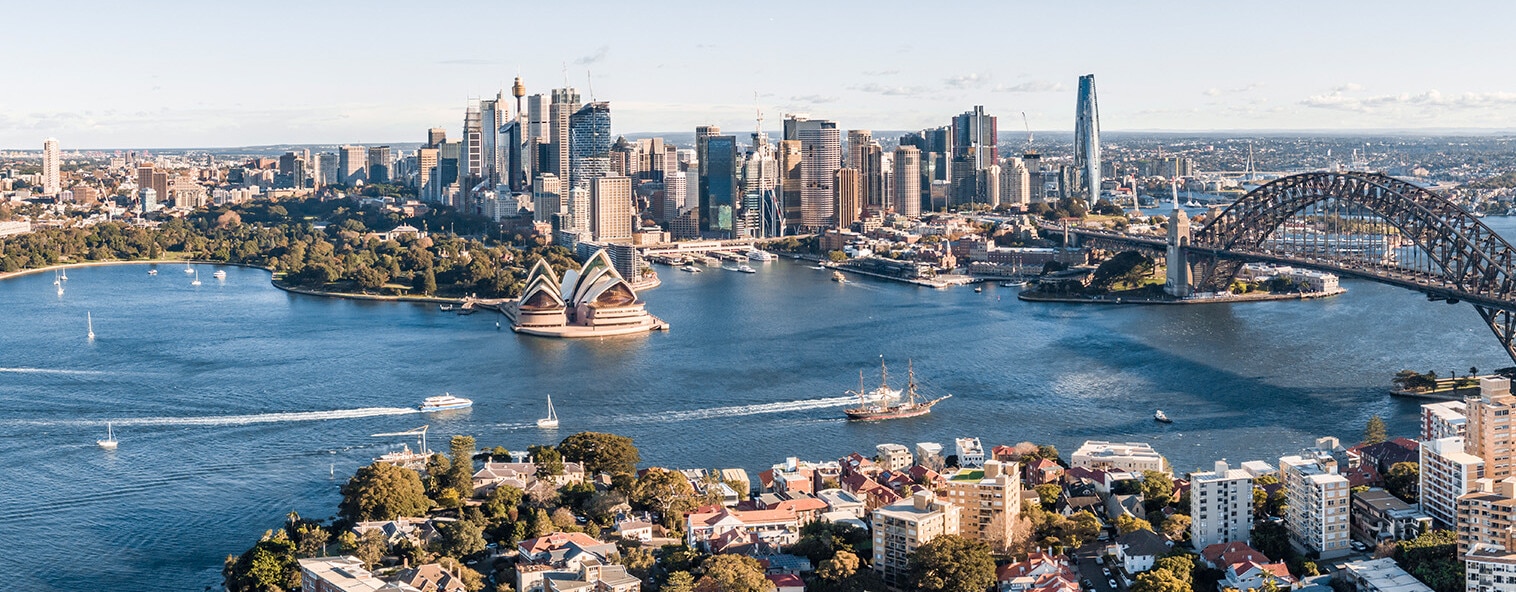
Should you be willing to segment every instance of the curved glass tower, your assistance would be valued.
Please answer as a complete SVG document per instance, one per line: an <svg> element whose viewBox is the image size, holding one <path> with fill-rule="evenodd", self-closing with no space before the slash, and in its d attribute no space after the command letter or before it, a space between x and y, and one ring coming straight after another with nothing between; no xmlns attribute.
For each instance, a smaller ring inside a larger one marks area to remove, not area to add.
<svg viewBox="0 0 1516 592"><path fill-rule="evenodd" d="M1076 121L1074 147L1074 167L1081 172L1082 178L1078 185L1091 206L1098 200L1101 182L1101 159L1100 152L1098 108L1094 75L1090 74L1079 77L1076 113Z"/></svg>

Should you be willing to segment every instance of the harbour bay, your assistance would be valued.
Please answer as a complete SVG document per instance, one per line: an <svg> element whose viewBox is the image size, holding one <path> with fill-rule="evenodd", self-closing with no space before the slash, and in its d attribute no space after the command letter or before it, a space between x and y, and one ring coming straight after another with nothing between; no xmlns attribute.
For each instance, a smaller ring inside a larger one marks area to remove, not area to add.
<svg viewBox="0 0 1516 592"><path fill-rule="evenodd" d="M1469 307L1426 302L1420 294L1364 282L1346 282L1348 295L1320 301L1174 307L1087 307L1019 302L1009 288L937 290L878 281L830 282L829 273L784 261L761 265L758 274L663 272L664 286L645 294L649 310L672 324L667 333L578 341L546 340L497 330L495 314L458 316L430 306L328 299L281 293L261 270L227 267L226 283L209 280L212 266L201 266L204 285L196 288L173 266L152 278L143 264L72 269L64 297L55 296L47 274L0 281L7 319L0 333L0 487L1 548L29 550L26 557L0 557L0 573L22 589L219 587L221 561L292 510L318 517L331 513L343 478L401 441L368 436L430 424L434 443L461 432L515 450L589 429L633 436L649 465L762 469L789 456L824 460L889 441L908 444L972 435L991 443L1048 442L1068 451L1085 439L1149 441L1183 472L1224 456L1232 460L1273 459L1325 434L1353 440L1371 414L1386 416L1392 434L1413 434L1417 404L1385 394L1393 371L1492 369L1510 363ZM881 354L899 381L910 358L927 392L955 395L927 417L896 422L849 424L840 415L861 368L873 379ZM477 401L470 411L422 416L411 411L422 398L446 391ZM550 393L564 424L555 432L535 428ZM113 421L122 449L111 454L93 446ZM1153 408L1166 410L1175 424L1153 423ZM85 313L92 314L97 340L85 339ZM1500 231L1516 227L1505 219L1489 220Z"/></svg>

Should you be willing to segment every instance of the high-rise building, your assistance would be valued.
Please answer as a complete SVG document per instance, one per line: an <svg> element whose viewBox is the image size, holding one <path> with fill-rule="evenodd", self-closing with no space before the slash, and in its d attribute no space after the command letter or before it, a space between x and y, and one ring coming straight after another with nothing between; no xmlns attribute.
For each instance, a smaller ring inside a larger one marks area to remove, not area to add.
<svg viewBox="0 0 1516 592"><path fill-rule="evenodd" d="M1074 148L1074 165L1081 173L1077 190L1091 206L1098 200L1102 176L1098 108L1094 75L1090 74L1079 77L1076 113Z"/></svg>
<svg viewBox="0 0 1516 592"><path fill-rule="evenodd" d="M551 222L554 216L564 213L563 192L560 180L554 175L550 173L544 173L538 175L534 181L532 193L533 194L534 222Z"/></svg>
<svg viewBox="0 0 1516 592"><path fill-rule="evenodd" d="M722 135L718 126L698 126L696 132L697 175L700 225L702 232L715 237L728 238L735 236L736 227L735 220L738 208L737 161L736 136Z"/></svg>
<svg viewBox="0 0 1516 592"><path fill-rule="evenodd" d="M428 137L426 147L436 148L441 146L446 140L446 132L445 128L430 128L428 131Z"/></svg>
<svg viewBox="0 0 1516 592"><path fill-rule="evenodd" d="M980 172L998 162L997 135L997 119L987 114L983 106L976 106L971 110L954 117L951 126L951 172L950 181L954 205L969 203L988 203L989 189L980 186Z"/></svg>
<svg viewBox="0 0 1516 592"><path fill-rule="evenodd" d="M849 130L847 136L847 158L843 166L861 170L864 158L863 152L869 144L873 142L871 130Z"/></svg>
<svg viewBox="0 0 1516 592"><path fill-rule="evenodd" d="M1476 481L1475 491L1458 498L1457 516L1458 554L1460 558L1476 547L1488 548L1507 554L1516 553L1516 479L1509 478L1498 480L1484 478Z"/></svg>
<svg viewBox="0 0 1516 592"><path fill-rule="evenodd" d="M610 108L608 102L590 102L570 115L569 126L569 180L572 187L588 187L592 179L607 175L610 171L610 152L612 145Z"/></svg>
<svg viewBox="0 0 1516 592"><path fill-rule="evenodd" d="M835 122L827 120L813 120L803 116L791 115L784 122L785 140L799 140L801 144L801 219L800 226L806 230L820 230L832 226L836 220L834 188L835 173L842 163L840 131Z"/></svg>
<svg viewBox="0 0 1516 592"><path fill-rule="evenodd" d="M1422 510L1445 528L1456 527L1458 499L1474 491L1478 480L1484 477L1484 461L1478 457L1464 452L1465 438L1454 436L1440 439L1421 441L1418 449L1419 459L1418 493Z"/></svg>
<svg viewBox="0 0 1516 592"><path fill-rule="evenodd" d="M802 150L801 141L785 139L778 142L777 158L779 169L779 190L785 229L799 228L802 221L802 205L801 201L802 187L801 172Z"/></svg>
<svg viewBox="0 0 1516 592"><path fill-rule="evenodd" d="M578 111L581 105L579 93L574 88L552 89L549 106L548 139L549 146L543 166L543 172L550 172L565 180L570 179L570 127L572 114Z"/></svg>
<svg viewBox="0 0 1516 592"><path fill-rule="evenodd" d="M984 461L982 469L965 468L947 478L945 492L948 502L959 509L959 528L962 536L984 542L1000 552L1013 542L1013 528L1021 512L1021 489L1017 462L1004 463L992 459Z"/></svg>
<svg viewBox="0 0 1516 592"><path fill-rule="evenodd" d="M1284 522L1294 544L1306 553L1314 552L1323 558L1333 558L1350 552L1350 491L1348 479L1339 473L1336 460L1318 444L1318 449L1308 450L1301 455L1291 455L1280 458L1280 476L1288 499Z"/></svg>
<svg viewBox="0 0 1516 592"><path fill-rule="evenodd" d="M1215 463L1213 471L1190 473L1190 536L1196 549L1203 549L1214 544L1238 541L1247 542L1252 521L1251 514L1253 499L1252 475L1245 470L1229 468L1225 460Z"/></svg>
<svg viewBox="0 0 1516 592"><path fill-rule="evenodd" d="M367 160L368 156L367 147L345 145L339 148L338 178L340 183L348 187L352 187L367 181Z"/></svg>
<svg viewBox="0 0 1516 592"><path fill-rule="evenodd" d="M745 235L757 238L781 236L784 228L783 211L779 186L779 168L774 149L767 136L762 130L760 117L757 129L752 135L752 149L747 155L742 168L741 190L744 197L745 220L750 221Z"/></svg>
<svg viewBox="0 0 1516 592"><path fill-rule="evenodd" d="M960 514L958 508L946 501L939 501L931 491L923 490L914 493L911 498L876 509L872 517L873 549L873 567L889 585L900 586L906 583L911 556L916 549L940 536L960 534Z"/></svg>
<svg viewBox="0 0 1516 592"><path fill-rule="evenodd" d="M503 173L506 165L504 159L506 146L502 139L502 131L508 120L509 106L505 98L504 92L500 91L494 99L485 99L480 101L481 177L491 188L506 181L506 177Z"/></svg>
<svg viewBox="0 0 1516 592"><path fill-rule="evenodd" d="M369 147L367 156L368 170L368 182L373 183L392 183L393 156L390 146Z"/></svg>
<svg viewBox="0 0 1516 592"><path fill-rule="evenodd" d="M140 213L145 214L157 209L157 192L151 187L141 187L138 192L140 201Z"/></svg>
<svg viewBox="0 0 1516 592"><path fill-rule="evenodd" d="M61 191L61 178L60 174L61 158L59 143L56 138L48 138L43 142L42 183L42 192L46 195L58 195Z"/></svg>
<svg viewBox="0 0 1516 592"><path fill-rule="evenodd" d="M894 150L894 194L891 206L897 214L909 217L921 216L921 153L918 147L907 145L901 145Z"/></svg>
<svg viewBox="0 0 1516 592"><path fill-rule="evenodd" d="M428 199L438 164L439 152L437 148L423 147L418 149L417 153L416 188L423 199Z"/></svg>
<svg viewBox="0 0 1516 592"><path fill-rule="evenodd" d="M842 228L848 228L859 219L863 208L861 184L859 170L852 168L840 168L836 171L833 185L836 202L835 206L836 216L835 226Z"/></svg>
<svg viewBox="0 0 1516 592"><path fill-rule="evenodd" d="M340 163L340 156L338 153L325 152L315 155L316 163L315 169L317 178L317 184L320 186L332 185L341 183L339 175Z"/></svg>
<svg viewBox="0 0 1516 592"><path fill-rule="evenodd" d="M1511 394L1508 378L1480 378L1480 396L1466 399L1467 415L1467 438L1466 451L1484 460L1484 476L1498 481L1512 476L1512 430L1516 425L1516 397Z"/></svg>
<svg viewBox="0 0 1516 592"><path fill-rule="evenodd" d="M979 194L976 198L976 203L981 203L991 208L1000 206L1002 170L999 164L992 164L977 172L976 188Z"/></svg>
<svg viewBox="0 0 1516 592"><path fill-rule="evenodd" d="M675 170L671 172L665 172L663 176L664 182L664 208L665 216L671 219L676 218L686 207L686 203L688 192L688 183L687 174L682 171ZM698 237L698 219L696 219L696 228Z"/></svg>
<svg viewBox="0 0 1516 592"><path fill-rule="evenodd" d="M1023 159L1015 157L1006 158L1001 170L1000 195L1000 204L1026 211L1031 202L1030 176Z"/></svg>
<svg viewBox="0 0 1516 592"><path fill-rule="evenodd" d="M631 178L623 176L602 176L590 180L590 231L596 241L605 242L628 241L632 238L634 212Z"/></svg>
<svg viewBox="0 0 1516 592"><path fill-rule="evenodd" d="M1426 441L1450 437L1467 437L1467 405L1465 401L1446 401L1437 403L1422 404L1422 424L1420 440Z"/></svg>
<svg viewBox="0 0 1516 592"><path fill-rule="evenodd" d="M459 158L459 167L457 180L460 190L466 193L471 191L483 178L484 169L483 132L481 107L478 101L471 101L466 109Z"/></svg>

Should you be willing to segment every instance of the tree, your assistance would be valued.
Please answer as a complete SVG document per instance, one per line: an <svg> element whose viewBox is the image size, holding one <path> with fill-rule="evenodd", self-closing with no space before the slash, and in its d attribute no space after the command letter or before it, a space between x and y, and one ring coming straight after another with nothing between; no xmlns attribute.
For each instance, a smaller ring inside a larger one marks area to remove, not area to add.
<svg viewBox="0 0 1516 592"><path fill-rule="evenodd" d="M1388 440L1386 427L1384 421L1376 414L1369 419L1366 425L1363 435L1363 444L1368 445L1372 445L1382 443Z"/></svg>
<svg viewBox="0 0 1516 592"><path fill-rule="evenodd" d="M223 572L225 588L231 592L277 592L300 590L300 577L294 544L285 535L283 530L275 532L267 532L261 540L239 557L228 557Z"/></svg>
<svg viewBox="0 0 1516 592"><path fill-rule="evenodd" d="M995 581L995 563L989 547L985 543L955 535L939 536L912 552L909 562L909 578L915 588L928 592L986 591Z"/></svg>
<svg viewBox="0 0 1516 592"><path fill-rule="evenodd" d="M1292 555L1289 539L1289 534L1282 524L1270 521L1262 521L1255 524L1252 535L1252 546L1268 557L1277 561Z"/></svg>
<svg viewBox="0 0 1516 592"><path fill-rule="evenodd" d="M1431 530L1414 539L1401 542L1394 556L1396 563L1412 575L1426 584L1436 592L1453 592L1464 589L1464 563L1457 560L1457 536L1452 530Z"/></svg>
<svg viewBox="0 0 1516 592"><path fill-rule="evenodd" d="M1138 518L1130 514L1124 514L1116 519L1115 523L1118 533L1123 535L1140 530L1154 531L1150 522L1144 519Z"/></svg>
<svg viewBox="0 0 1516 592"><path fill-rule="evenodd" d="M1063 489L1057 483L1044 483L1035 487L1034 490L1038 494L1040 502L1044 509L1051 510L1055 507Z"/></svg>
<svg viewBox="0 0 1516 592"><path fill-rule="evenodd" d="M404 516L419 516L424 514L430 506L420 479L415 471L386 463L377 462L358 470L342 489L343 498L339 505L339 515L352 522L379 520L391 520Z"/></svg>
<svg viewBox="0 0 1516 592"><path fill-rule="evenodd" d="M554 531L554 526L549 515L545 509L541 508L535 508L532 513L529 524L527 528L527 534L531 537L540 537L549 534Z"/></svg>
<svg viewBox="0 0 1516 592"><path fill-rule="evenodd" d="M651 467L634 485L630 500L635 506L650 510L660 515L664 526L670 528L676 528L682 518L682 513L694 508L698 499L693 488L681 473L657 467Z"/></svg>
<svg viewBox="0 0 1516 592"><path fill-rule="evenodd" d="M481 506L481 510L488 519L514 519L517 509L521 504L524 494L519 488L506 484L499 484L487 495L485 501Z"/></svg>
<svg viewBox="0 0 1516 592"><path fill-rule="evenodd" d="M412 288L417 292L426 295L430 295L435 294L437 287L436 277L433 269L429 266L415 275Z"/></svg>
<svg viewBox="0 0 1516 592"><path fill-rule="evenodd" d="M1069 541L1071 545L1077 547L1086 542L1093 540L1098 536L1101 529L1101 522L1093 513L1087 510L1083 510L1072 515L1069 520Z"/></svg>
<svg viewBox="0 0 1516 592"><path fill-rule="evenodd" d="M637 464L641 461L640 454L631 438L606 433L582 432L567 437L560 443L558 448L565 460L582 463L587 474L592 475L604 472L612 474L627 473L635 473Z"/></svg>
<svg viewBox="0 0 1516 592"><path fill-rule="evenodd" d="M1117 282L1121 282L1132 288L1151 275L1155 268L1155 261L1150 257L1136 251L1124 251L1110 258L1100 264L1090 278L1090 286L1098 290L1110 290Z"/></svg>
<svg viewBox="0 0 1516 592"><path fill-rule="evenodd" d="M434 524L439 535L435 549L438 554L448 557L463 558L484 550L486 542L483 536L482 526L470 520L439 521Z"/></svg>
<svg viewBox="0 0 1516 592"><path fill-rule="evenodd" d="M1391 466L1385 477L1386 487L1391 494L1409 503L1417 503L1419 499L1419 463L1412 461L1398 462Z"/></svg>
<svg viewBox="0 0 1516 592"><path fill-rule="evenodd" d="M1166 505L1171 501L1174 490L1173 479L1169 474L1157 471L1144 471L1140 491L1146 501L1155 503L1159 506Z"/></svg>
<svg viewBox="0 0 1516 592"><path fill-rule="evenodd" d="M661 588L661 592L694 592L694 577L687 571L675 571L669 574L664 584Z"/></svg>
<svg viewBox="0 0 1516 592"><path fill-rule="evenodd" d="M451 557L443 557L438 560L439 565L448 572L457 575L464 585L465 589L469 592L478 592L484 588L484 578L482 574L462 564L457 560Z"/></svg>
<svg viewBox="0 0 1516 592"><path fill-rule="evenodd" d="M1129 589L1130 592L1192 592L1192 586L1188 578L1175 573L1169 570L1157 569L1138 574Z"/></svg>
<svg viewBox="0 0 1516 592"><path fill-rule="evenodd" d="M474 471L473 456L475 452L476 442L474 436L456 435L450 439L450 471L453 488L457 490L460 499L467 499L473 496L472 479Z"/></svg>
<svg viewBox="0 0 1516 592"><path fill-rule="evenodd" d="M1188 516L1176 513L1166 518L1161 524L1161 529L1163 534L1170 539L1177 542L1182 541L1187 537L1189 529L1192 523L1192 519Z"/></svg>
<svg viewBox="0 0 1516 592"><path fill-rule="evenodd" d="M703 564L705 573L694 586L695 592L767 592L773 588L765 575L762 565L754 558L733 554L714 555Z"/></svg>
<svg viewBox="0 0 1516 592"><path fill-rule="evenodd" d="M536 465L536 476L540 479L547 479L564 474L563 458L560 452L552 446L546 445L533 445L528 448L529 453Z"/></svg>
<svg viewBox="0 0 1516 592"><path fill-rule="evenodd" d="M862 564L856 554L846 551L839 551L832 558L820 563L815 573L818 578L834 583L839 584L854 575Z"/></svg>

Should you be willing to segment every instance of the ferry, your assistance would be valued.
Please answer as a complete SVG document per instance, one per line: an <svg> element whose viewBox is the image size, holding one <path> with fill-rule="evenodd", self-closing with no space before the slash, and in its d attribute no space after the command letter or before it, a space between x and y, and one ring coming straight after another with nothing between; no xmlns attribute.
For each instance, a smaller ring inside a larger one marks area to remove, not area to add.
<svg viewBox="0 0 1516 592"><path fill-rule="evenodd" d="M419 410L424 413L463 409L473 406L473 401L469 399L453 396L446 392L443 396L427 397L419 407Z"/></svg>
<svg viewBox="0 0 1516 592"><path fill-rule="evenodd" d="M225 280L227 276L226 272L223 270L217 270L212 274L214 279L219 280Z"/></svg>
<svg viewBox="0 0 1516 592"><path fill-rule="evenodd" d="M679 268L682 271L692 273L701 273L703 270L692 265L687 264Z"/></svg>
<svg viewBox="0 0 1516 592"><path fill-rule="evenodd" d="M742 264L735 268L738 271L744 273L756 273L756 269L746 264Z"/></svg>
<svg viewBox="0 0 1516 592"><path fill-rule="evenodd" d="M948 395L935 399L925 399L917 394L913 368L908 365L908 382L903 400L893 403L878 402L870 404L864 400L861 386L859 394L861 406L844 410L847 419L851 421L875 421L915 417L930 414L932 406L952 396Z"/></svg>
<svg viewBox="0 0 1516 592"><path fill-rule="evenodd" d="M1172 423L1172 420L1161 410L1156 410L1154 416L1155 421L1162 423Z"/></svg>
<svg viewBox="0 0 1516 592"><path fill-rule="evenodd" d="M763 250L755 249L754 250L748 251L746 255L748 259L761 262L770 262L776 260L776 256Z"/></svg>

